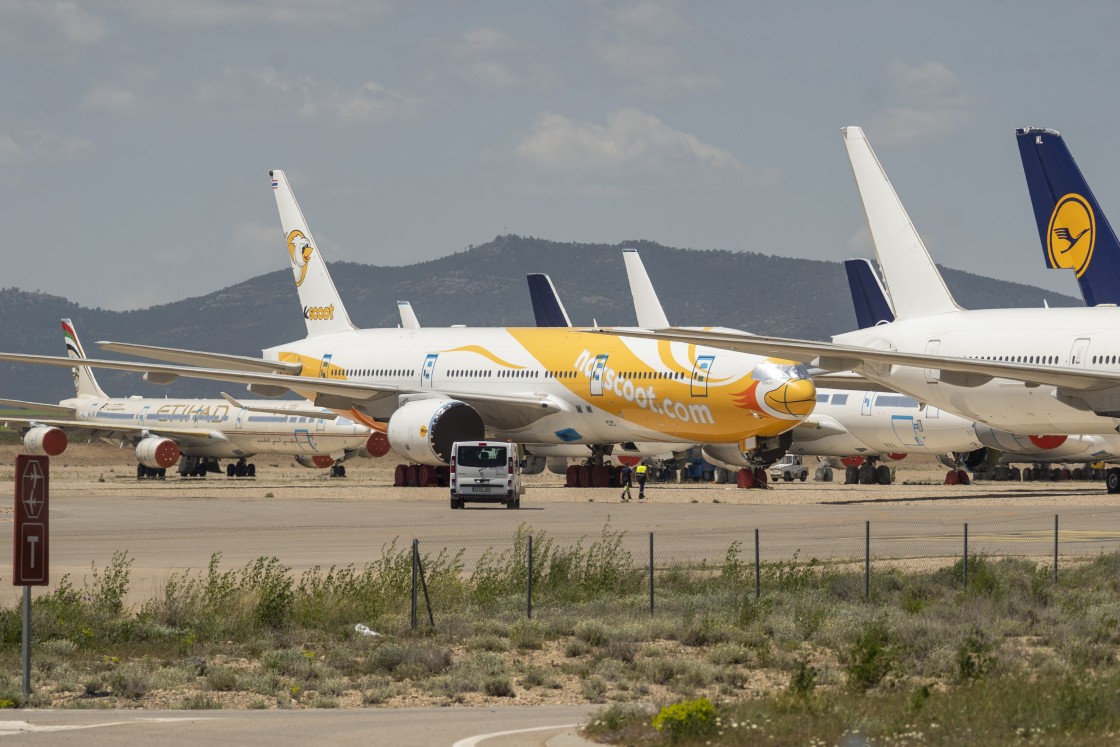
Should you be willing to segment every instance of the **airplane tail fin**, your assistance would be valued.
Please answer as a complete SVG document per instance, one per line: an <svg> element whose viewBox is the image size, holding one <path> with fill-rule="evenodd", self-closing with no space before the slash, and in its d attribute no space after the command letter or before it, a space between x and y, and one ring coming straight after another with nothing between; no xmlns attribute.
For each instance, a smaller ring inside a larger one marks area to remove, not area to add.
<svg viewBox="0 0 1120 747"><path fill-rule="evenodd" d="M1061 135L1057 131L1039 128L1016 129L1016 137L1046 263L1051 269L1070 269L1075 272L1085 303L1090 306L1108 303L1120 303L1120 243Z"/></svg>
<svg viewBox="0 0 1120 747"><path fill-rule="evenodd" d="M419 329L421 326L410 302L397 300L398 311L401 321L400 326L405 329Z"/></svg>
<svg viewBox="0 0 1120 747"><path fill-rule="evenodd" d="M897 317L901 319L956 311L960 309L953 298L864 134L860 127L842 128L842 134L860 194L878 260L886 287L890 289Z"/></svg>
<svg viewBox="0 0 1120 747"><path fill-rule="evenodd" d="M356 329L348 315L319 250L283 171L274 169L270 174L294 277L309 337Z"/></svg>
<svg viewBox="0 0 1120 747"><path fill-rule="evenodd" d="M630 248L623 248L623 257L636 313L638 326L647 329L664 329L670 326L666 315L642 261L636 249Z"/></svg>
<svg viewBox="0 0 1120 747"><path fill-rule="evenodd" d="M894 313L885 291L870 261L861 258L845 260L844 264L847 275L855 312L859 329L866 329L880 324L894 321Z"/></svg>
<svg viewBox="0 0 1120 747"><path fill-rule="evenodd" d="M91 369L86 366L76 366L72 369L77 398L107 398L108 396L100 387ZM62 319L61 323L68 357L80 360L87 357L77 335L73 324L70 319Z"/></svg>
<svg viewBox="0 0 1120 747"><path fill-rule="evenodd" d="M569 327L573 326L549 275L540 273L532 273L527 275L527 280L536 323L536 327Z"/></svg>

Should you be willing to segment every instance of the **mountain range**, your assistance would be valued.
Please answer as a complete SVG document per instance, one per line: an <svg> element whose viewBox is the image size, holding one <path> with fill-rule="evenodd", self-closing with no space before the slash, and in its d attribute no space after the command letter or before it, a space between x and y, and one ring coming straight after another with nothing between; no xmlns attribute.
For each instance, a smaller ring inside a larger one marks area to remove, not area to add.
<svg viewBox="0 0 1120 747"><path fill-rule="evenodd" d="M434 260L406 266L386 267L348 262L330 262L331 274L353 322L361 327L398 326L396 300L410 300L423 326L531 326L534 322L525 276L529 272L549 273L574 324L636 325L621 253L623 246L638 249L671 323L678 325L717 325L773 335L821 339L856 327L843 264L754 253L673 248L646 241L629 241L614 245L557 242L505 234L489 242ZM285 267L209 294L137 310L115 311L84 307L59 296L13 288L0 289L0 351L65 355L59 319L72 318L88 355L107 358L93 341L109 340L258 356L261 349L305 336L305 326L289 268ZM1081 300L1033 287L942 267L944 277L958 303L967 308L1078 306ZM69 370L0 365L0 397L55 402L73 394ZM148 385L135 374L97 372L102 387L113 396L216 396L219 391L246 396L238 385L181 380L169 386Z"/></svg>

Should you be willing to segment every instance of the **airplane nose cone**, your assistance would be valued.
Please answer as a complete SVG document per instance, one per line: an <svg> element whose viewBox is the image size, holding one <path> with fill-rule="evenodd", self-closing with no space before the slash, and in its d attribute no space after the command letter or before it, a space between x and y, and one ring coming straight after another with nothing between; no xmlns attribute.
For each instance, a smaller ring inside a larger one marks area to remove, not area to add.
<svg viewBox="0 0 1120 747"><path fill-rule="evenodd" d="M812 379L798 378L786 382L766 394L765 399L766 404L776 412L798 418L804 418L812 412L816 402L816 390Z"/></svg>

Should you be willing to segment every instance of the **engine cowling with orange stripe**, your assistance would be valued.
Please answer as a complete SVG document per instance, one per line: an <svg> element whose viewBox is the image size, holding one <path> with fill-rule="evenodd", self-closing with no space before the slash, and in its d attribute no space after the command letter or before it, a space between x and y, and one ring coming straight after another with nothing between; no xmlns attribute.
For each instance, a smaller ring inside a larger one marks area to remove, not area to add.
<svg viewBox="0 0 1120 747"><path fill-rule="evenodd" d="M985 425L975 424L977 438L985 447L1005 452L1028 455L1034 454L1048 458L1070 458L1079 456L1089 451L1093 443L1091 437L1078 435L1033 435L1017 434L995 429Z"/></svg>
<svg viewBox="0 0 1120 747"><path fill-rule="evenodd" d="M64 431L59 428L51 426L34 426L27 430L23 437L23 445L30 454L38 456L56 456L64 452L68 445L68 439Z"/></svg>
<svg viewBox="0 0 1120 747"><path fill-rule="evenodd" d="M452 444L457 441L480 440L485 439L485 428L482 418L476 410L462 401L439 397L411 400L400 406L389 419L387 431L390 446L395 453L413 463L435 465L449 464Z"/></svg>

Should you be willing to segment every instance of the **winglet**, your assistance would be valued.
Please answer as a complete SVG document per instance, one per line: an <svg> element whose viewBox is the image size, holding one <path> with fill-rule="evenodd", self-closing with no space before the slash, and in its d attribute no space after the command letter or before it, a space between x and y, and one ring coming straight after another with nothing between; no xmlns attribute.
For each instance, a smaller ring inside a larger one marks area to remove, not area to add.
<svg viewBox="0 0 1120 747"><path fill-rule="evenodd" d="M844 264L847 275L859 329L863 329L894 321L894 313L885 291L870 261L865 258L845 260Z"/></svg>
<svg viewBox="0 0 1120 747"><path fill-rule="evenodd" d="M271 170L270 176L285 238L286 247L306 325L308 337L356 329L349 317L331 277L318 245L314 239L283 171Z"/></svg>
<svg viewBox="0 0 1120 747"><path fill-rule="evenodd" d="M899 198L860 127L847 127L842 129L843 138L859 191L885 285L889 289L899 319L951 312L959 309Z"/></svg>
<svg viewBox="0 0 1120 747"><path fill-rule="evenodd" d="M636 249L630 248L623 248L623 257L639 327L649 329L662 329L670 327L666 315L642 261Z"/></svg>
<svg viewBox="0 0 1120 747"><path fill-rule="evenodd" d="M1059 131L1041 128L1021 128L1016 130L1016 137L1046 264L1053 269L1069 269L1075 272L1086 305L1120 304L1120 243Z"/></svg>

